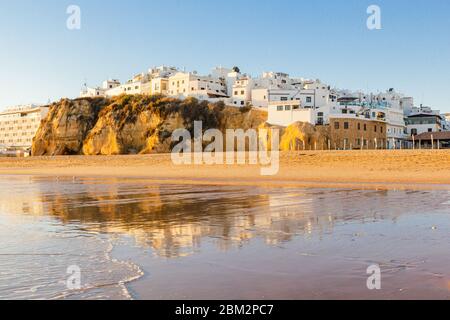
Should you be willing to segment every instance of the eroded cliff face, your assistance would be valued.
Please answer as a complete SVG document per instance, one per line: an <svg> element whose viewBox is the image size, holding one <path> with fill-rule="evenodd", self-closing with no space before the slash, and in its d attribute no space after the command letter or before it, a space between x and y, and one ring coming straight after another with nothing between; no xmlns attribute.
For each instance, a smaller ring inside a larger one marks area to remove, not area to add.
<svg viewBox="0 0 450 320"><path fill-rule="evenodd" d="M105 99L99 98L97 99L80 99L72 100L64 99L57 103L51 105L46 119L42 121L39 129L33 140L32 153L35 156L52 155L73 155L80 154L84 139L87 134L97 122L99 113L108 103Z"/></svg>
<svg viewBox="0 0 450 320"><path fill-rule="evenodd" d="M173 144L171 137L174 130L182 128L187 129L193 137L194 121L202 121L204 130L215 128L222 130L239 128L243 129L256 128L267 120L267 112L255 110L243 111L239 109L225 106L221 103L210 104L193 99L180 100L159 96L129 96L125 95L111 99L87 99L63 100L52 105L47 118L43 120L33 142L32 154L36 156L49 155L75 155L79 154L90 155L141 154L171 152Z"/></svg>

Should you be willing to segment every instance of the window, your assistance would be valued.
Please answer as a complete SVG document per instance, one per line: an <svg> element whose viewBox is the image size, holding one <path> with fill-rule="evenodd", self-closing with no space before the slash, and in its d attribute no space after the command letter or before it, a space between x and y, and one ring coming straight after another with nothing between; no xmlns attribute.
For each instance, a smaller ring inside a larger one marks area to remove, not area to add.
<svg viewBox="0 0 450 320"><path fill-rule="evenodd" d="M340 122L335 122L334 126L336 130L338 130L340 126L339 123Z"/></svg>
<svg viewBox="0 0 450 320"><path fill-rule="evenodd" d="M344 129L349 129L349 123L348 122L344 122Z"/></svg>
<svg viewBox="0 0 450 320"><path fill-rule="evenodd" d="M288 111L292 110L291 109L291 106L285 106L285 110Z"/></svg>
<svg viewBox="0 0 450 320"><path fill-rule="evenodd" d="M277 111L283 111L284 110L283 106L277 106Z"/></svg>
<svg viewBox="0 0 450 320"><path fill-rule="evenodd" d="M359 131L360 129L361 131L361 124L359 122L357 126Z"/></svg>
<svg viewBox="0 0 450 320"><path fill-rule="evenodd" d="M364 124L364 131L367 131L367 124Z"/></svg>
<svg viewBox="0 0 450 320"><path fill-rule="evenodd" d="M245 93L245 91L243 89L241 92L241 95L244 95Z"/></svg>
<svg viewBox="0 0 450 320"><path fill-rule="evenodd" d="M306 97L306 101L307 103L311 103L312 101L312 97Z"/></svg>
<svg viewBox="0 0 450 320"><path fill-rule="evenodd" d="M432 128L428 128L428 132L433 132L433 129Z"/></svg>
<svg viewBox="0 0 450 320"><path fill-rule="evenodd" d="M288 101L288 98L286 97L281 97L280 100L283 101Z"/></svg>
<svg viewBox="0 0 450 320"><path fill-rule="evenodd" d="M374 132L377 132L377 126L375 124L374 128Z"/></svg>
<svg viewBox="0 0 450 320"><path fill-rule="evenodd" d="M236 91L235 90L234 95L238 95L238 91Z"/></svg>
<svg viewBox="0 0 450 320"><path fill-rule="evenodd" d="M244 105L244 101L241 101L241 105L243 106Z"/></svg>
<svg viewBox="0 0 450 320"><path fill-rule="evenodd" d="M380 131L382 134L384 130L382 126L380 127Z"/></svg>

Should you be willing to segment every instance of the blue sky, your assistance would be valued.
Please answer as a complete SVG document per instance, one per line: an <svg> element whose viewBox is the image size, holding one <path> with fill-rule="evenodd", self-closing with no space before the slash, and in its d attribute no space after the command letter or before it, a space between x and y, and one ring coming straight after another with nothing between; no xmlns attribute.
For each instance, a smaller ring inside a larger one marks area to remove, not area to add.
<svg viewBox="0 0 450 320"><path fill-rule="evenodd" d="M84 81L93 86L108 78L118 78L123 81L136 74L156 65L166 64L206 73L215 66L239 66L241 70L255 76L264 71L283 71L295 76L318 78L327 83L342 88L381 91L394 86L398 91L415 97L417 104L423 103L450 113L450 104L446 94L450 89L450 1L446 0L324 0L320 1L284 0L129 0L125 1L111 0L39 0L0 0L0 107L32 102L43 103L63 97L76 97ZM372 4L380 5L382 15L382 30L369 31L366 26L367 7ZM66 9L72 3L81 7L81 31L71 31L66 28Z"/></svg>

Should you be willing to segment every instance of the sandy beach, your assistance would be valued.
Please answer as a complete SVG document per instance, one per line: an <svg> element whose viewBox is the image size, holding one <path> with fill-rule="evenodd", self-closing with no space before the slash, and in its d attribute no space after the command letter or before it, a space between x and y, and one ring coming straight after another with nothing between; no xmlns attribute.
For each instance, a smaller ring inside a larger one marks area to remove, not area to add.
<svg viewBox="0 0 450 320"><path fill-rule="evenodd" d="M73 177L94 177L145 178L160 183L236 185L299 186L382 188L408 188L412 185L419 188L431 188L450 189L450 151L442 150L408 150L388 151L347 151L315 152L294 152L280 153L280 172L274 176L260 176L260 165L174 165L169 154L113 156L84 156L40 157L20 159L14 158L0 158L0 175L25 175Z"/></svg>

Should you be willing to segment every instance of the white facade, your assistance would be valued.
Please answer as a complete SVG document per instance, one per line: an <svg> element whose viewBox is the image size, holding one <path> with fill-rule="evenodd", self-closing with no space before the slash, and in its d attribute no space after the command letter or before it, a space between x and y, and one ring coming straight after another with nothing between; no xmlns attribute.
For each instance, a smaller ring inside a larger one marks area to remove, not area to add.
<svg viewBox="0 0 450 320"><path fill-rule="evenodd" d="M40 125L41 120L48 114L48 107L42 107L34 105L27 105L7 109L6 111L0 112L0 146L10 148L26 149L31 148L33 139Z"/></svg>
<svg viewBox="0 0 450 320"><path fill-rule="evenodd" d="M254 87L254 80L249 77L244 77L235 81L235 82L232 89L232 104L235 106L241 107L247 105L247 104L252 102L252 91Z"/></svg>
<svg viewBox="0 0 450 320"><path fill-rule="evenodd" d="M269 103L281 101L293 101L291 100L300 101L300 90L296 89L275 89L259 88L257 89L253 89L251 94L252 96L252 104L254 107L268 109Z"/></svg>
<svg viewBox="0 0 450 320"><path fill-rule="evenodd" d="M268 123L272 125L276 125L286 127L294 123L298 122L302 122L309 123L316 126L317 120L317 110L309 108L302 108L299 101L292 100L294 101L285 101L271 102L268 107Z"/></svg>
<svg viewBox="0 0 450 320"><path fill-rule="evenodd" d="M210 76L201 76L196 73L191 73L179 72L169 78L169 87L168 89L169 95L182 99L189 97L194 97L203 100L207 100L221 98L228 98L227 91L227 86L225 80L221 78L217 78Z"/></svg>
<svg viewBox="0 0 450 320"><path fill-rule="evenodd" d="M120 82L119 81L114 79L110 79L103 82L101 87L91 88L92 87L87 87L80 93L80 97L84 98L89 97L104 97L108 96L106 95L107 91L120 86Z"/></svg>

